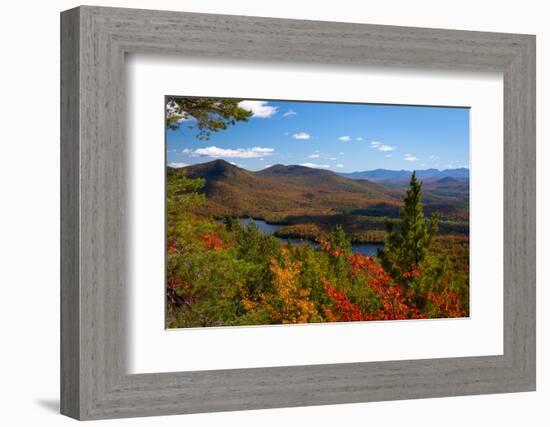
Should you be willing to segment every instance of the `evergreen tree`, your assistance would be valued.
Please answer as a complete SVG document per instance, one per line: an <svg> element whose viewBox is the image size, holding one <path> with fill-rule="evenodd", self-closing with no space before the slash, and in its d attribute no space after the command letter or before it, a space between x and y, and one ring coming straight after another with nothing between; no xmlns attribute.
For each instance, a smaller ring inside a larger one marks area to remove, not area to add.
<svg viewBox="0 0 550 427"><path fill-rule="evenodd" d="M432 215L431 219L425 218L422 203L422 183L417 180L415 172L413 172L400 214L399 220L396 224L386 221L387 234L385 241L384 249L379 252L379 257L384 270L390 274L397 282L408 286L412 282L410 274L416 270L426 258L432 242L434 234L438 231L438 219L436 215Z"/></svg>
<svg viewBox="0 0 550 427"><path fill-rule="evenodd" d="M333 231L330 232L327 239L330 244L332 248L338 249L342 251L347 254L350 254L352 246L349 238L345 232L342 226L338 224Z"/></svg>
<svg viewBox="0 0 550 427"><path fill-rule="evenodd" d="M204 186L206 180L199 178L193 179L188 177L178 169L167 168L166 173L167 188L166 190L167 212L169 222L175 224L177 220L186 215L186 211L194 207L202 204L205 200L205 196L199 192Z"/></svg>
<svg viewBox="0 0 550 427"><path fill-rule="evenodd" d="M166 127L172 129L177 129L181 123L189 123L190 128L196 127L198 131L197 137L202 140L209 139L211 132L217 132L225 129L239 121L246 121L252 116L252 112L240 107L240 100L234 99L203 98L185 97L171 97L167 99L166 112Z"/></svg>
<svg viewBox="0 0 550 427"><path fill-rule="evenodd" d="M330 257L330 262L334 270L338 276L344 276L349 270L349 266L346 257L352 254L352 246L349 238L341 225L337 225L333 231L328 234L327 239L333 254L339 254L339 255Z"/></svg>

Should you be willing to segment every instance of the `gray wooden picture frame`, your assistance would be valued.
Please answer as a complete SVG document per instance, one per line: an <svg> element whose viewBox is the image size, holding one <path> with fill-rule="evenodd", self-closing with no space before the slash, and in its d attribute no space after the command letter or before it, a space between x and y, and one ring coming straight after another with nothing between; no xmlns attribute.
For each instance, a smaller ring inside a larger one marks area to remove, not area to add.
<svg viewBox="0 0 550 427"><path fill-rule="evenodd" d="M81 420L298 406L525 391L535 390L535 36L508 34L232 16L82 6L61 13L61 413ZM125 165L124 113L125 105L124 62L126 53L157 53L235 59L255 59L317 64L410 66L455 70L489 70L504 73L504 355L492 356L301 366L128 375L125 369L125 282L127 275L125 209L126 180Z"/></svg>

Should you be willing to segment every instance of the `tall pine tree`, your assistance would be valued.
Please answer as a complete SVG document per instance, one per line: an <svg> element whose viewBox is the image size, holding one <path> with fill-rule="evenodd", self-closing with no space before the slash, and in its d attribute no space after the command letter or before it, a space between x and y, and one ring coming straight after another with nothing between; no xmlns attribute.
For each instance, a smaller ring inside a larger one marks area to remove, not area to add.
<svg viewBox="0 0 550 427"><path fill-rule="evenodd" d="M438 219L436 215L432 215L431 219L425 218L422 203L422 183L417 180L415 172L413 172L400 214L399 220L396 224L386 221L387 234L385 241L384 249L379 252L379 257L383 268L398 282L404 285L412 284L410 273L415 271L425 259L432 243L434 234L438 231Z"/></svg>

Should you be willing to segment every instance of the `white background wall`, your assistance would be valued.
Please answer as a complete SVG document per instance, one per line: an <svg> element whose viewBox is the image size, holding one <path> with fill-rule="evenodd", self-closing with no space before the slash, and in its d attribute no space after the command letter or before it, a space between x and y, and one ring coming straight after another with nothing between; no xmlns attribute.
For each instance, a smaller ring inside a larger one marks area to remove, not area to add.
<svg viewBox="0 0 550 427"><path fill-rule="evenodd" d="M58 414L59 304L59 11L76 6L78 1L12 1L3 3L0 25L3 59L0 68L0 290L1 341L0 418L3 425L63 426L75 422ZM281 0L274 2L255 0L119 1L94 1L98 5L309 19L477 30L528 33L537 34L538 114L538 313L538 392L527 393L314 407L109 421L109 425L126 426L170 425L205 426L245 426L314 425L321 426L355 425L463 426L488 424L502 426L545 426L550 424L550 369L547 361L550 338L547 326L550 316L547 306L550 293L544 286L550 277L543 267L549 256L548 225L542 220L550 215L548 149L549 125L543 121L550 115L548 84L550 72L550 28L544 1L470 1L450 2L421 0L375 1L340 0L336 2Z"/></svg>

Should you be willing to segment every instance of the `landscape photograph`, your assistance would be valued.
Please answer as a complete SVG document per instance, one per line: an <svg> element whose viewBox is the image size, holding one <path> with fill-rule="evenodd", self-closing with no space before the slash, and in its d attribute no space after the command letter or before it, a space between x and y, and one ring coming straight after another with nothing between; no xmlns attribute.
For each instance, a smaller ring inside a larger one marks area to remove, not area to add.
<svg viewBox="0 0 550 427"><path fill-rule="evenodd" d="M470 108L452 107L194 97L171 95L165 97L166 211L166 329L340 322L460 318L469 317L469 187Z"/></svg>

